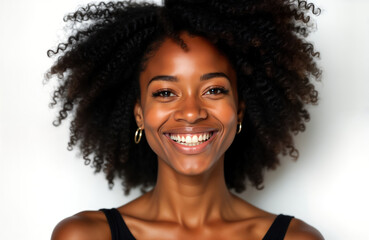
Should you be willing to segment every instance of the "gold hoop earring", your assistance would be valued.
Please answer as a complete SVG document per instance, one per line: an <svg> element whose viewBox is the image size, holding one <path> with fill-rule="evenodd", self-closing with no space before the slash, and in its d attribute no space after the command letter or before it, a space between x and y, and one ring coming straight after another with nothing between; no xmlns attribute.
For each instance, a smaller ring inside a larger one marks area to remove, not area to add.
<svg viewBox="0 0 369 240"><path fill-rule="evenodd" d="M142 136L142 134L143 128L142 130L139 126L137 130L136 129L134 140L137 145L140 141Z"/></svg>
<svg viewBox="0 0 369 240"><path fill-rule="evenodd" d="M241 134L240 133L242 129L242 124L240 121L237 125L238 131L237 129L237 134Z"/></svg>

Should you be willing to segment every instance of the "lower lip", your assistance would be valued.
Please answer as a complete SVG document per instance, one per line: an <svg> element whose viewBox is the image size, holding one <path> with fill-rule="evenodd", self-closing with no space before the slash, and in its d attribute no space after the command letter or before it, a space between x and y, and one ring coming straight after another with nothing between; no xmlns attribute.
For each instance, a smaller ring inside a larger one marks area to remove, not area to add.
<svg viewBox="0 0 369 240"><path fill-rule="evenodd" d="M201 153L205 151L206 149L216 136L217 132L213 132L212 136L207 140L207 141L195 146L188 146L178 143L173 140L168 136L166 136L169 140L175 147L178 151L184 154L192 154L192 155Z"/></svg>

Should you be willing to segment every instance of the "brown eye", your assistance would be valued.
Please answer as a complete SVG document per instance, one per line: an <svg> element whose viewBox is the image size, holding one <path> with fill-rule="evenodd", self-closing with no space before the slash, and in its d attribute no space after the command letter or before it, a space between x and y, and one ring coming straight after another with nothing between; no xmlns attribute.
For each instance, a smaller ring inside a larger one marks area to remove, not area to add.
<svg viewBox="0 0 369 240"><path fill-rule="evenodd" d="M161 90L163 91L158 91L152 94L153 97L162 97L164 98L171 97L175 96L175 94L168 90Z"/></svg>
<svg viewBox="0 0 369 240"><path fill-rule="evenodd" d="M230 91L224 88L216 87L217 88L213 88L209 89L206 93L205 91L205 95L212 95L225 94L229 92Z"/></svg>

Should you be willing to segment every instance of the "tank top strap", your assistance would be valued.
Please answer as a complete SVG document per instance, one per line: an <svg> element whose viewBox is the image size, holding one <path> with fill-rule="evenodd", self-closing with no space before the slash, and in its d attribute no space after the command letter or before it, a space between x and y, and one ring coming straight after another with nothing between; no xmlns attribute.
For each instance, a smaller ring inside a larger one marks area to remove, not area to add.
<svg viewBox="0 0 369 240"><path fill-rule="evenodd" d="M102 211L105 215L108 221L111 230L112 240L136 240L129 230L122 217L120 213L116 208L111 208L113 209L101 209L98 211Z"/></svg>
<svg viewBox="0 0 369 240"><path fill-rule="evenodd" d="M120 213L115 207L111 209L100 209L105 215L108 221L111 230L112 240L136 240L128 228L122 217ZM292 216L286 216L288 215L279 214L275 219L265 235L262 240L283 240L284 238L290 223L293 218Z"/></svg>
<svg viewBox="0 0 369 240"><path fill-rule="evenodd" d="M283 240L284 238L290 223L293 218L292 216L289 216L281 214L277 216L271 226L262 240Z"/></svg>

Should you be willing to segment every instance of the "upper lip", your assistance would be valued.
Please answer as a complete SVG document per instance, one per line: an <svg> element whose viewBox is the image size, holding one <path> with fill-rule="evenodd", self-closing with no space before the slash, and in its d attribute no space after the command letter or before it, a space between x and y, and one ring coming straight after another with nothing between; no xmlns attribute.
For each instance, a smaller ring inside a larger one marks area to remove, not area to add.
<svg viewBox="0 0 369 240"><path fill-rule="evenodd" d="M218 129L211 127L180 127L182 128L177 128L169 129L162 132L165 134L193 134L197 133L212 132L218 131Z"/></svg>

